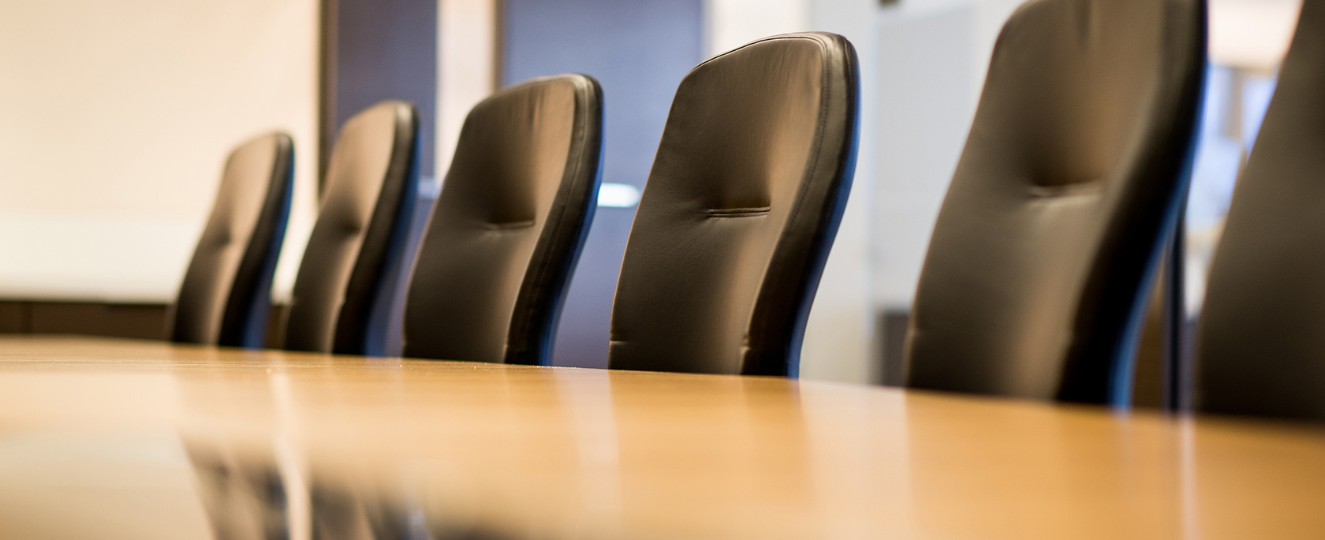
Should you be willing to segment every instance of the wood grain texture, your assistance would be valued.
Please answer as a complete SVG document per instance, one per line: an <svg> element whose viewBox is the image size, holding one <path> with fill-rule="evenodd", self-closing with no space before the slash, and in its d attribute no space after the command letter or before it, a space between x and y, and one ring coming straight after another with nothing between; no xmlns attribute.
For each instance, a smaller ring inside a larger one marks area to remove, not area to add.
<svg viewBox="0 0 1325 540"><path fill-rule="evenodd" d="M288 524L291 538L382 538L390 527L422 527L435 537L638 539L717 538L1318 538L1325 527L1325 428L1206 417L1191 419L1092 408L769 378L624 372L222 350L133 341L5 336L0 341L0 537L51 538L257 537L264 528Z"/></svg>

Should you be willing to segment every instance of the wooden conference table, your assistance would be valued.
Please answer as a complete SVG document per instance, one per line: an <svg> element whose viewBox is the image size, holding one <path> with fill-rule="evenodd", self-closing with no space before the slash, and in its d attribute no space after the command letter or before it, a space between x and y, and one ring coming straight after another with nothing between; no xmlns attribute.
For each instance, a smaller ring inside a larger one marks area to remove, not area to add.
<svg viewBox="0 0 1325 540"><path fill-rule="evenodd" d="M1325 428L1221 419L1184 419L1100 409L769 378L683 375L252 352L101 339L0 337L0 538L316 538L553 539L1158 538L1325 538Z"/></svg>

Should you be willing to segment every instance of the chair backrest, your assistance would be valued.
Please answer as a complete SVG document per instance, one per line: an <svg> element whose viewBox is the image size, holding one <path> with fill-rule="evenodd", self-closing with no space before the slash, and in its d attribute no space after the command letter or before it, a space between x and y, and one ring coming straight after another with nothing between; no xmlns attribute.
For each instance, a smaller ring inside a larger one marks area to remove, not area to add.
<svg viewBox="0 0 1325 540"><path fill-rule="evenodd" d="M599 178L602 124L601 88L594 79L581 75L565 75L532 80L503 90L477 104L468 115L421 247L406 303L404 355L411 357L532 364L548 364L558 313L593 214Z"/></svg>
<svg viewBox="0 0 1325 540"><path fill-rule="evenodd" d="M850 190L856 147L859 81L855 51L845 37L824 33L802 33L764 38L706 61L692 70L679 85L631 230L618 283L611 322L609 367L664 371L796 375L805 321Z"/></svg>
<svg viewBox="0 0 1325 540"><path fill-rule="evenodd" d="M1092 402L1120 402L1128 400L1131 365L1145 301L1167 232L1173 229L1188 179L1203 84L1206 40L1204 0L1033 0L1023 5L1005 24L996 44L975 118L936 224L912 309L906 352L911 387L1034 398Z"/></svg>
<svg viewBox="0 0 1325 540"><path fill-rule="evenodd" d="M296 277L286 328L284 348L294 350L376 355L384 354L396 280L405 256L409 222L418 192L417 163L418 116L413 104L401 101L387 101L375 105L349 119L339 132L328 164L320 209Z"/></svg>
<svg viewBox="0 0 1325 540"><path fill-rule="evenodd" d="M1325 210L1325 156L1321 143L1325 135L1325 7L1320 2L1303 2L1295 37L1279 74L1277 85L1245 169L1235 189L1223 233L1211 267L1196 350L1198 407L1211 412L1325 419L1325 279Z"/></svg>
<svg viewBox="0 0 1325 540"><path fill-rule="evenodd" d="M171 340L176 342L255 348L264 346L270 302L270 286L283 242L292 195L293 145L291 138L283 133L272 133L246 141L232 151L227 159L212 210L184 277L172 316Z"/></svg>

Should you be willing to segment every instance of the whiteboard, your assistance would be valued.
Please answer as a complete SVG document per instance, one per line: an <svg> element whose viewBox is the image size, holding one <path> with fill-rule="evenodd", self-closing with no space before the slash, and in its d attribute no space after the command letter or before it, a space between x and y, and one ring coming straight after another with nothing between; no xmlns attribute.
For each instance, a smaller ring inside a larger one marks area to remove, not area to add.
<svg viewBox="0 0 1325 540"><path fill-rule="evenodd" d="M33 0L0 3L0 298L141 302L171 302L213 199L224 159L234 144L260 133L280 128L295 138L296 184L291 220L275 287L277 297L287 296L314 214L317 130L319 3L315 0Z"/></svg>

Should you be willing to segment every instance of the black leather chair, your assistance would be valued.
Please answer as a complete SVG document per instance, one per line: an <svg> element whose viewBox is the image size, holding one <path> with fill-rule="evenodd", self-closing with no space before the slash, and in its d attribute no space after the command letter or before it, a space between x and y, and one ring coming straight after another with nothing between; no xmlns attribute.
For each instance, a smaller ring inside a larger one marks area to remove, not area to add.
<svg viewBox="0 0 1325 540"><path fill-rule="evenodd" d="M270 302L270 287L283 242L292 194L293 146L291 138L283 133L271 133L246 141L232 151L226 162L212 210L184 277L172 316L171 341L183 343L259 348L264 345Z"/></svg>
<svg viewBox="0 0 1325 540"><path fill-rule="evenodd" d="M602 135L602 92L596 80L582 75L566 75L532 80L503 90L477 104L468 115L421 248L406 304L404 355L411 357L530 364L550 364L552 343L563 298L596 207Z"/></svg>
<svg viewBox="0 0 1325 540"><path fill-rule="evenodd" d="M910 387L1034 398L1121 404L1129 400L1131 367L1147 293L1158 265L1163 239L1175 224L1188 180L1204 75L1206 37L1204 0L1038 0L1025 3L1006 23L997 41L977 113L934 231L913 306L906 347Z"/></svg>
<svg viewBox="0 0 1325 540"><path fill-rule="evenodd" d="M1245 169L1234 192L1225 228L1211 268L1205 304L1201 316L1196 358L1198 407L1211 412L1325 420L1325 210L1325 155L1320 142L1325 139L1325 13L1325 3L1304 1L1296 33L1280 72L1277 86Z"/></svg>
<svg viewBox="0 0 1325 540"><path fill-rule="evenodd" d="M851 186L856 146L858 110L858 72L855 51L845 37L824 33L787 34L759 40L699 64L679 85L632 228L618 283L611 323L609 367L621 369L796 376L805 322Z"/></svg>
<svg viewBox="0 0 1325 540"><path fill-rule="evenodd" d="M419 119L413 104L400 101L387 101L375 105L349 119L340 131L329 160L320 209L297 275L287 322L284 347L293 350L381 356L386 352L392 310L397 308L394 294L405 267L410 217L418 194L417 152Z"/></svg>

